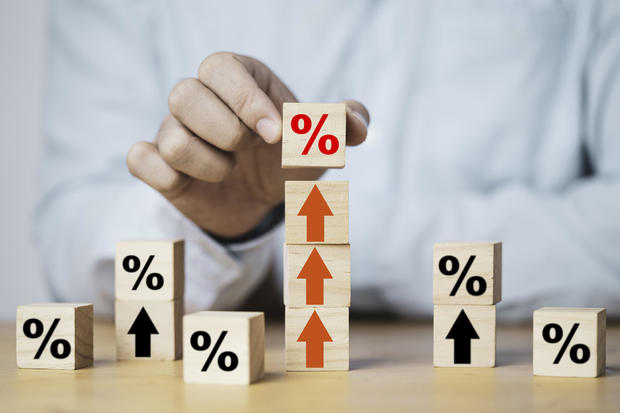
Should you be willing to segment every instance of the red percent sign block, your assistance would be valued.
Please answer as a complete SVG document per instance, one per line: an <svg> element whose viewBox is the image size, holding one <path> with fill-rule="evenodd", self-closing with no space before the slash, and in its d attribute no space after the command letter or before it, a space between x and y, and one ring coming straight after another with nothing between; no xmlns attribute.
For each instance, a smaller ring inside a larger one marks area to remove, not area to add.
<svg viewBox="0 0 620 413"><path fill-rule="evenodd" d="M305 103L284 103L283 108L282 168L311 167L334 168L343 168L345 164L346 130L346 108L343 104Z"/></svg>

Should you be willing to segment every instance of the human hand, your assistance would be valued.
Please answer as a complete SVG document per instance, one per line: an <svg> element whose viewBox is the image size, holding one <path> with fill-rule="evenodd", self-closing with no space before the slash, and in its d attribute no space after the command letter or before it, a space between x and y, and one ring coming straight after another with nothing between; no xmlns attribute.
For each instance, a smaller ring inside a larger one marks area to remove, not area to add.
<svg viewBox="0 0 620 413"><path fill-rule="evenodd" d="M317 180L325 170L315 168L281 169L281 146L282 123L281 112L283 103L298 101L287 87L266 65L250 57L224 52L210 55L200 65L197 78L184 79L175 86L169 96L170 114L163 121L154 142L139 142L133 145L127 155L127 165L131 173L158 191L186 216L206 231L222 237L235 237L250 231L273 208L284 200L284 180ZM365 141L369 117L366 108L357 101L347 101L347 145L357 145Z"/></svg>

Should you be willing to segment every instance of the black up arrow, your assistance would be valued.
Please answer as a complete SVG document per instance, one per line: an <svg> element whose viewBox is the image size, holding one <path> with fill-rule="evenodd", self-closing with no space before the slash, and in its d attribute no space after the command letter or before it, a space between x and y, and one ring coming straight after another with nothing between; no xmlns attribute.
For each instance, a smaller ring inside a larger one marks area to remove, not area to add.
<svg viewBox="0 0 620 413"><path fill-rule="evenodd" d="M445 339L454 339L454 364L471 364L471 339L479 339L479 336L471 323L464 310L461 311Z"/></svg>
<svg viewBox="0 0 620 413"><path fill-rule="evenodd" d="M135 335L135 357L151 357L151 334L159 334L158 331L150 318L144 307L143 306L138 315L127 333Z"/></svg>

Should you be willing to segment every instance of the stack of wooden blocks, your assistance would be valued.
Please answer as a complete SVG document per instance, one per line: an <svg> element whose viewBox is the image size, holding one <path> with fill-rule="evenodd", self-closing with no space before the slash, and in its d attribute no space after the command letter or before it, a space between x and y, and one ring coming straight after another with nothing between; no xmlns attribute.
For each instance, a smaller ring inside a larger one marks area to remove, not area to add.
<svg viewBox="0 0 620 413"><path fill-rule="evenodd" d="M115 320L118 360L144 359L157 360L176 360L182 357L181 332L184 301L184 240L171 240L169 241L122 241L117 243L115 266L115 288L116 292L115 313Z"/></svg>
<svg viewBox="0 0 620 413"><path fill-rule="evenodd" d="M286 242L284 246L284 284L286 371L349 370L349 313L351 285L350 280L350 252L348 224L348 182L336 181L286 181L285 186L285 224ZM346 131L346 109L344 104L313 104L285 103L283 111L283 147L282 168L330 167L343 168L345 161Z"/></svg>
<svg viewBox="0 0 620 413"><path fill-rule="evenodd" d="M434 245L433 264L434 344L434 366L443 367L495 367L496 330L496 305L501 299L502 243L440 243Z"/></svg>

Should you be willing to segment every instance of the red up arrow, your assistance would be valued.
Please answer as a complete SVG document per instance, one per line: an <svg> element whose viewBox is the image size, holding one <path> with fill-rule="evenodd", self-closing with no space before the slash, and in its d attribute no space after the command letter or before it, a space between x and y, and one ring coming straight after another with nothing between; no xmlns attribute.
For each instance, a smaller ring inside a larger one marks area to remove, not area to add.
<svg viewBox="0 0 620 413"><path fill-rule="evenodd" d="M333 341L315 310L306 325L297 340L297 342L306 342L306 368L324 368L324 349L323 343Z"/></svg>
<svg viewBox="0 0 620 413"><path fill-rule="evenodd" d="M314 248L296 279L306 279L306 305L324 305L324 279L331 279L333 278L316 248Z"/></svg>
<svg viewBox="0 0 620 413"><path fill-rule="evenodd" d="M297 215L307 217L307 242L324 242L324 216L333 216L332 212L316 184L314 185L311 191Z"/></svg>

